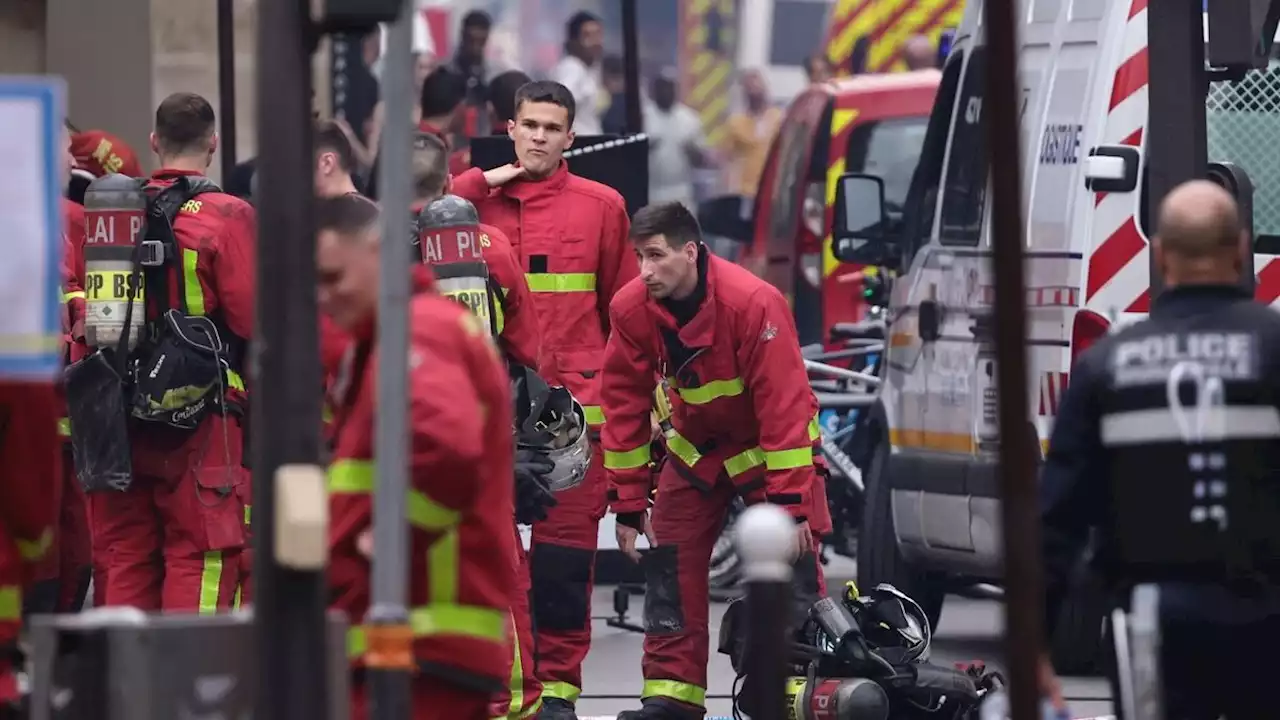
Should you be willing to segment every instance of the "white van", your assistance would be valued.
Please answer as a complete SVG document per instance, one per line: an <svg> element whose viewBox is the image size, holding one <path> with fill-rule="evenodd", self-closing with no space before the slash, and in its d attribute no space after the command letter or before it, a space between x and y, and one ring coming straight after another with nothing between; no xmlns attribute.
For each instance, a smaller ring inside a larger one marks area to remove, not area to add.
<svg viewBox="0 0 1280 720"><path fill-rule="evenodd" d="M865 473L867 492L858 556L859 584L890 581L915 598L936 622L946 591L999 583L1001 572L1000 514L996 460L999 440L994 382L989 176L983 111L986 55L981 0L970 0L943 75L922 153L901 219L866 199L875 179L850 175L841 180L833 252L841 260L890 266L900 273L892 292L890 337L880 408L886 444ZM1145 315L1150 301L1147 239L1149 174L1148 134L1163 132L1206 103L1208 149L1189 146L1185 152L1236 164L1209 169L1248 205L1252 175L1252 216L1260 249L1275 248L1280 232L1280 99L1280 70L1265 69L1213 74L1209 95L1192 96L1206 79L1204 66L1149 63L1148 24L1154 0L1018 0L1027 297L1031 414L1043 449L1075 355L1114 324ZM1066 607L1051 651L1064 672L1088 671L1095 661L1105 599L1087 572ZM1255 256L1258 297L1268 303L1280 299L1280 266L1269 253ZM1160 96L1150 93L1153 74L1161 82ZM1148 114L1160 117L1163 127L1149 128Z"/></svg>

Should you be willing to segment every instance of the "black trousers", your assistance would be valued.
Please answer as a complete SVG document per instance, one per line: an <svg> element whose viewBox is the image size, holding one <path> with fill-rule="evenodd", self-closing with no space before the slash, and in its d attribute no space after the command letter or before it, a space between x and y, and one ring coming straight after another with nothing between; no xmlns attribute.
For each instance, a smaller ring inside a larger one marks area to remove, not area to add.
<svg viewBox="0 0 1280 720"><path fill-rule="evenodd" d="M1224 715L1227 720L1273 720L1280 717L1280 705L1277 701L1277 689L1280 685L1280 659L1275 654L1280 642L1280 617L1271 617L1261 621L1238 624L1222 624L1165 619L1162 623L1162 674L1166 720L1216 720ZM1125 720L1113 664L1110 677L1116 717Z"/></svg>

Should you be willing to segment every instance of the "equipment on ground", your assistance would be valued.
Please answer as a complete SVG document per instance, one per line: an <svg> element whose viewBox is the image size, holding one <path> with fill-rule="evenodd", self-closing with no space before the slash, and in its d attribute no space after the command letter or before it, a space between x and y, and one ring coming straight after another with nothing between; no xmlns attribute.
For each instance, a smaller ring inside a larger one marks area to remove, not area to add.
<svg viewBox="0 0 1280 720"><path fill-rule="evenodd" d="M498 334L496 300L502 293L494 293L494 285L482 252L480 238L478 213L472 203L456 195L445 195L422 207L415 221L415 241L422 263L432 267L441 293L459 302L479 317L495 338Z"/></svg>
<svg viewBox="0 0 1280 720"><path fill-rule="evenodd" d="M85 326L86 343L93 348L116 348L128 322L130 327L128 349L134 349L142 332L145 316L143 308L144 296L141 288L135 288L135 259L140 251L138 245L145 228L148 199L139 181L121 174L109 174L91 181L84 194L86 236L84 242Z"/></svg>
<svg viewBox="0 0 1280 720"><path fill-rule="evenodd" d="M555 467L542 478L551 492L560 492L579 486L584 479L591 459L591 449L584 410L566 388L549 385L530 368L513 368L513 396L516 400L515 429L517 448L543 451Z"/></svg>

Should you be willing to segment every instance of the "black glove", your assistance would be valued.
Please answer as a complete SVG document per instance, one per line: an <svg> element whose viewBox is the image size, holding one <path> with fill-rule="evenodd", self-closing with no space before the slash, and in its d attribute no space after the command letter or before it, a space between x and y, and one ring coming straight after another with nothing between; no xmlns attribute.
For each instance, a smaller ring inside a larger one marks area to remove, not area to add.
<svg viewBox="0 0 1280 720"><path fill-rule="evenodd" d="M550 491L543 477L554 469L554 464L544 452L523 448L517 450L515 458L515 519L518 524L529 525L537 521L545 519L550 508L556 506L558 502Z"/></svg>

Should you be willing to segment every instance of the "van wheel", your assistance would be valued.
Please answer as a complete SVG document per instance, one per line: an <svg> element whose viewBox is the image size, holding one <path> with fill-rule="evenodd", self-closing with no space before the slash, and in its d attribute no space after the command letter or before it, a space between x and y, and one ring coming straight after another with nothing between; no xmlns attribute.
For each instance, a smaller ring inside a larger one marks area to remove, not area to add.
<svg viewBox="0 0 1280 720"><path fill-rule="evenodd" d="M1076 574L1078 579L1074 582L1060 608L1053 636L1050 640L1049 652L1056 671L1066 676L1086 676L1101 673L1105 646L1105 628L1108 600L1104 586L1095 573L1087 571Z"/></svg>
<svg viewBox="0 0 1280 720"><path fill-rule="evenodd" d="M864 479L866 491L859 541L857 547L857 581L860 588L869 589L880 583L889 583L917 602L928 618L931 628L936 629L947 589L940 578L911 567L899 552L895 533L891 502L891 492L887 475L889 444L883 425L878 423L875 429L875 446Z"/></svg>

